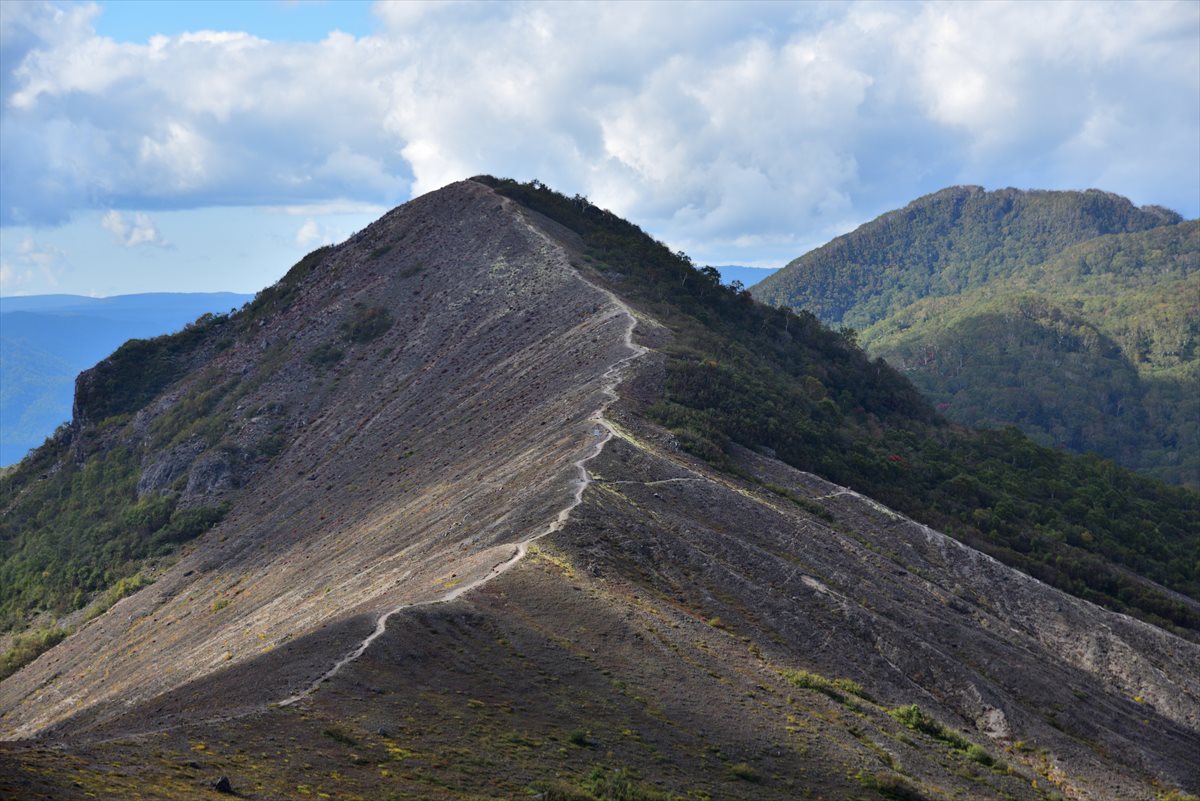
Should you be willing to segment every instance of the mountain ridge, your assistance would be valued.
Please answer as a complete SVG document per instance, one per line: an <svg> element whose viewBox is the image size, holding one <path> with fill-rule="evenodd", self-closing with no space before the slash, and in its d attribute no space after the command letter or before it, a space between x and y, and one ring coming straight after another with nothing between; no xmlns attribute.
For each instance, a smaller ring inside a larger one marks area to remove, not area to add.
<svg viewBox="0 0 1200 801"><path fill-rule="evenodd" d="M988 191L978 186L955 186L918 198L904 207L885 214L795 260L757 285L754 295L769 304L794 303L808 309L829 324L865 328L895 309L920 298L960 292L1007 270L1013 262L1038 263L1079 242L1106 234L1136 231L1182 222L1180 215L1158 206L1135 207L1126 197L1094 189L1083 192L1005 189ZM924 221L934 227L929 240L910 246L892 232ZM826 266L813 273L808 268L818 257L832 255L850 279L833 281ZM883 286L869 269L882 261L892 278L901 280L901 287ZM803 274L804 300L797 301L787 289ZM865 281L871 301L853 304L852 299L863 291Z"/></svg>
<svg viewBox="0 0 1200 801"><path fill-rule="evenodd" d="M504 798L532 791L578 798L645 797L795 798L798 792L938 799L973 794L1052 799L1039 782L1082 797L1154 798L1158 786L1194 788L1200 781L1186 757L1200 741L1200 645L1053 589L858 493L771 458L762 439L716 442L728 421L690 416L689 427L665 425L691 401L679 376L733 356L686 349L716 347L690 314L772 315L757 331L789 334L779 353L830 354L822 379L833 389L857 376L865 391L843 413L855 426L912 413L931 426L937 419L897 375L873 364L846 341L805 318L757 308L744 294L701 283L703 275L595 208L533 186L488 179L463 182L404 205L336 250L319 251L238 315L208 323L197 350L160 343L170 378L146 403L134 392L116 402L83 392L79 430L22 468L48 471L62 453L93 460L136 436L150 441L136 469L149 492L185 492L204 457L249 452L280 424L281 449L243 471L229 461L242 486L203 485L198 498L232 504L216 527L199 535L163 575L0 684L0 724L6 738L38 733L57 748L0 744L18 770L0 782L32 799L134 789L168 798L200 797L203 775L220 770L245 797L282 798L309 791L365 798ZM699 293L684 299L656 290L681 283ZM104 368L119 374L137 354L128 350ZM283 707L270 702L315 685L320 688ZM201 372L172 372L203 351ZM732 360L723 379L747 394ZM819 400L795 398L799 408L823 414ZM100 778L93 763L122 766Z"/></svg>

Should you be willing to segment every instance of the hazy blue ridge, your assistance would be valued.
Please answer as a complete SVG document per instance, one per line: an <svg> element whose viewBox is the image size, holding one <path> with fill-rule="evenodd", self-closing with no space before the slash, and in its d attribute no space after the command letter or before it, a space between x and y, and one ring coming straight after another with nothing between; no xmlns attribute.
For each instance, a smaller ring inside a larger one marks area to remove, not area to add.
<svg viewBox="0 0 1200 801"><path fill-rule="evenodd" d="M249 301L253 296L233 293L150 293L99 298L71 295L52 295L0 298L0 466L12 465L40 443L60 424L70 419L75 376L96 363L128 339L152 337L177 330L205 313L227 312Z"/></svg>
<svg viewBox="0 0 1200 801"><path fill-rule="evenodd" d="M776 272L780 268L760 268L732 265L716 266L721 276L722 283L729 284L736 280L741 282L745 288L749 288Z"/></svg>

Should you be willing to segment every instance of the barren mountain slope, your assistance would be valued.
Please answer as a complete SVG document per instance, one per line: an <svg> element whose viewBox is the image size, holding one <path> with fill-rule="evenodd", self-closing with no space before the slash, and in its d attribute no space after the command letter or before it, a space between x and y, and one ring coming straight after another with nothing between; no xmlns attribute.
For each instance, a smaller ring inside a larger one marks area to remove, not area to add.
<svg viewBox="0 0 1200 801"><path fill-rule="evenodd" d="M842 488L757 453L738 451L738 477L699 463L643 414L663 392L663 358L626 344L631 318L621 303L574 270L570 233L472 183L462 183L404 206L336 252L296 305L262 328L265 337L296 336L267 398L283 396L302 427L295 443L242 490L231 513L167 577L119 605L0 686L6 736L48 735L48 740L3 746L0 790L28 798L203 798L206 781L224 773L246 798L451 799L520 797L531 790L552 798L1008 798L1151 799L1172 788L1200 790L1200 646L1064 594ZM385 336L351 352L325 386L305 360L358 301L391 309L398 322ZM400 609L361 654L293 703L269 706L308 686L372 631L376 618L399 605L438 598L487 578L450 602ZM253 363L262 346L243 341L217 360L231 370ZM671 336L651 319L638 317L635 340L656 349ZM639 775L642 795L616 793ZM579 461L591 477L579 498ZM616 404L604 390L622 377ZM526 550L511 545L547 532Z"/></svg>
<svg viewBox="0 0 1200 801"><path fill-rule="evenodd" d="M109 719L127 706L222 668L279 649L287 666L234 695L222 694L222 710L278 700L301 688L373 625L373 617L402 603L430 600L476 580L514 557L516 543L542 532L572 497L579 474L575 465L604 433L589 418L604 400L605 371L632 353L623 340L630 321L606 294L584 283L546 243L484 187L468 181L400 208L329 255L295 302L189 378L192 382L252 372L270 358L270 372L238 408L281 407L295 433L294 443L239 495L222 525L148 590L126 600L0 688L0 725L7 736L29 736L74 716L68 731L76 734ZM308 363L309 354L334 336L357 306L390 309L396 323L328 369ZM129 424L123 436L136 437L190 388L171 389ZM296 648L290 640L325 627L330 637ZM260 421L239 419L235 408L231 425L252 427Z"/></svg>

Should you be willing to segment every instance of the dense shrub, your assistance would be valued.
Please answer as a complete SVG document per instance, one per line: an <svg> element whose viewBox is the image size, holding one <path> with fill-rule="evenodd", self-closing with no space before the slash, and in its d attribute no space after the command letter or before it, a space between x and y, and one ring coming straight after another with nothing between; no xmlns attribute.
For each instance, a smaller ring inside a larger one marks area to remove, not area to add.
<svg viewBox="0 0 1200 801"><path fill-rule="evenodd" d="M68 633L65 629L54 627L24 633L16 636L11 647L0 656L0 681L10 676L35 659L42 653L52 647L66 637Z"/></svg>

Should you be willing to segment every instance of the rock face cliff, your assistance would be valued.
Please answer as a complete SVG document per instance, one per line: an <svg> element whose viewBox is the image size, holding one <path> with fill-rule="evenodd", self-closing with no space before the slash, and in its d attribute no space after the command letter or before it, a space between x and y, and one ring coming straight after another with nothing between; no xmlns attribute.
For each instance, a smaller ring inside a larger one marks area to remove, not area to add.
<svg viewBox="0 0 1200 801"><path fill-rule="evenodd" d="M217 447L186 439L145 458L138 492L177 486L197 504L228 503L228 514L155 583L122 601L0 685L1 790L23 797L204 797L207 777L223 773L246 798L505 798L531 791L569 798L646 797L1145 798L1173 788L1200 790L1200 646L1164 631L1063 594L855 493L758 453L737 451L737 472L721 472L687 454L642 412L661 396L668 330L620 299L620 284L582 268L572 233L472 180L402 205L342 245L319 253L285 286L289 302L247 310L238 337L183 350L135 399L118 438L144 437L195 394L222 388L205 408L230 440L249 447L269 434L282 442L273 458L246 468ZM109 413L104 366L80 380L79 421Z"/></svg>

